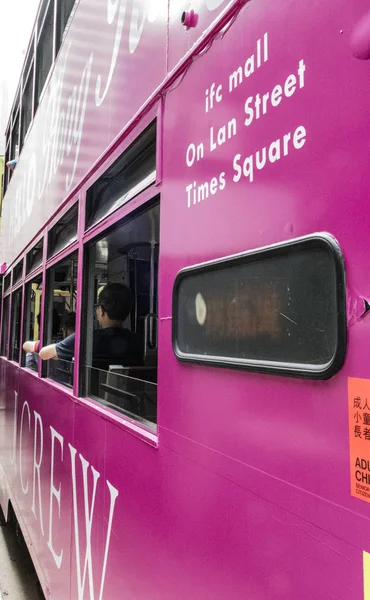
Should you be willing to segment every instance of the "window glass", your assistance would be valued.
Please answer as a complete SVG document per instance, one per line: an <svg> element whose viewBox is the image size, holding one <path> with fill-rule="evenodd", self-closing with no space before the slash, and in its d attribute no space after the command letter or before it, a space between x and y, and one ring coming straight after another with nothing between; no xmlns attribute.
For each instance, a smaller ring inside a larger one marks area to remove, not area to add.
<svg viewBox="0 0 370 600"><path fill-rule="evenodd" d="M19 362L20 354L20 336L21 320L22 298L22 288L13 293L12 300L12 307L11 311L12 315L11 320L11 333L10 356L10 360L14 361Z"/></svg>
<svg viewBox="0 0 370 600"><path fill-rule="evenodd" d="M311 238L202 265L180 273L175 285L174 298L173 332L175 352L180 359L226 366L235 366L253 369L258 368L322 377L332 373L334 363L338 364L344 358L345 342L344 277L338 246L328 238Z"/></svg>
<svg viewBox="0 0 370 600"><path fill-rule="evenodd" d="M9 295L3 299L3 309L2 326L1 349L1 356L7 356L8 352L8 338L9 316Z"/></svg>
<svg viewBox="0 0 370 600"><path fill-rule="evenodd" d="M97 222L130 200L154 182L156 177L156 121L143 132L90 188L87 192L86 205L86 223L87 227Z"/></svg>
<svg viewBox="0 0 370 600"><path fill-rule="evenodd" d="M11 280L11 272L10 272L5 276L4 281L4 292L8 290L10 286Z"/></svg>
<svg viewBox="0 0 370 600"><path fill-rule="evenodd" d="M54 2L51 0L47 9L45 20L41 28L41 32L37 43L36 52L36 79L35 102L35 106L37 106L45 83L53 62L53 26Z"/></svg>
<svg viewBox="0 0 370 600"><path fill-rule="evenodd" d="M57 18L56 41L56 53L58 53L60 47L62 42L64 32L68 30L69 23L69 19L71 15L72 9L75 3L75 0L58 0L57 7Z"/></svg>
<svg viewBox="0 0 370 600"><path fill-rule="evenodd" d="M42 0L40 4L37 20L37 35L39 36L40 31L42 27L42 25L49 2L52 4L54 0Z"/></svg>
<svg viewBox="0 0 370 600"><path fill-rule="evenodd" d="M57 343L58 359L45 361L44 374L56 381L72 387L73 383L74 361L74 338L75 320L67 333L65 324L71 321L71 316L75 316L77 292L77 252L48 270L47 277L47 288L48 292L46 302L47 309L44 342L43 346ZM66 337L73 336L66 344L71 343L65 348L61 343Z"/></svg>
<svg viewBox="0 0 370 600"><path fill-rule="evenodd" d="M9 178L9 171L8 167L6 167L7 162L10 160L10 136L8 133L6 141L6 148L4 164L3 185L3 197L5 194L7 189Z"/></svg>
<svg viewBox="0 0 370 600"><path fill-rule="evenodd" d="M40 322L42 293L42 278L41 275L25 285L25 317L23 335L23 342L27 341L34 342L40 340ZM37 353L31 352L23 352L23 358L22 365L37 372L39 359Z"/></svg>
<svg viewBox="0 0 370 600"><path fill-rule="evenodd" d="M56 225L49 231L48 246L48 258L53 256L70 245L77 237L78 204L77 203L64 215L63 215Z"/></svg>
<svg viewBox="0 0 370 600"><path fill-rule="evenodd" d="M11 143L10 160L17 160L19 156L19 109L14 121L11 134ZM13 171L11 169L9 172L9 180L11 179Z"/></svg>
<svg viewBox="0 0 370 600"><path fill-rule="evenodd" d="M25 82L22 100L21 137L21 148L26 135L32 119L33 97L33 81L34 69L32 64L32 67Z"/></svg>
<svg viewBox="0 0 370 600"><path fill-rule="evenodd" d="M25 77L27 77L29 72L30 66L34 58L34 35L33 33L29 46L29 48L24 68L24 73Z"/></svg>
<svg viewBox="0 0 370 600"><path fill-rule="evenodd" d="M43 258L43 238L41 238L37 244L28 252L26 259L26 274L28 274L40 266L41 266Z"/></svg>
<svg viewBox="0 0 370 600"><path fill-rule="evenodd" d="M83 301L86 311L84 325L86 333L83 337L85 344L81 354L84 358L83 373L85 387L83 393L135 420L155 429L157 406L157 309L158 287L159 223L159 204L150 208L131 218L92 243L87 249L88 269Z"/></svg>
<svg viewBox="0 0 370 600"><path fill-rule="evenodd" d="M14 267L13 272L13 286L22 279L23 269L23 260L22 260Z"/></svg>

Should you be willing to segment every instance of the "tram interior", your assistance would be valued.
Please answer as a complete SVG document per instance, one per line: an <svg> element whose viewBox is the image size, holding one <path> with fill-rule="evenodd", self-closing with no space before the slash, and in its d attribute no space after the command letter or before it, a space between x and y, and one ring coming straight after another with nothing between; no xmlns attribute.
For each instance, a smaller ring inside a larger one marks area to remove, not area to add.
<svg viewBox="0 0 370 600"><path fill-rule="evenodd" d="M84 288L82 292L82 330L80 356L82 393L152 428L156 421L157 393L157 314L158 292L159 222L159 204L157 203L117 226L107 234L91 243L87 249ZM92 352L94 331L100 327L95 313L99 294L108 283L124 283L132 292L132 311L122 326L134 334L140 346L141 359L135 364L127 364L126 359L94 357ZM46 309L46 343L56 343L66 335L64 324L70 314L76 312L77 294L77 252L49 270L47 287L49 300ZM67 386L73 386L74 357L72 361L56 360L46 361L44 374ZM40 305L41 292L34 284L31 290L33 313L37 312L36 307ZM28 324L31 339L37 339L38 330L36 321Z"/></svg>
<svg viewBox="0 0 370 600"><path fill-rule="evenodd" d="M156 204L115 228L112 232L92 244L89 249L88 264L88 292L89 303L86 322L87 338L85 373L85 382L87 395L132 417L150 425L156 422L157 388L157 319L158 285L159 229L159 204ZM115 360L113 364L109 357L96 359L92 355L91 333L98 325L91 301L98 302L98 295L107 283L123 283L131 290L133 301L132 309L123 326L134 333L139 340L142 358L135 365Z"/></svg>

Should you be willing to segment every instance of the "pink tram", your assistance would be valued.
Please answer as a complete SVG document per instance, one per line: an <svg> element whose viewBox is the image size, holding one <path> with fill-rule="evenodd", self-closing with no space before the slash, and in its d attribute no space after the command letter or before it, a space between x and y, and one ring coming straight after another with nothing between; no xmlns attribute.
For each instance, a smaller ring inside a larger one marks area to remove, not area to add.
<svg viewBox="0 0 370 600"><path fill-rule="evenodd" d="M197 0L192 4L175 0L41 0L6 133L6 161L18 160L16 168L5 174L0 259L6 265L2 282L0 417L0 501L5 517L12 506L31 554L46 598L57 600L217 600L370 600L370 344L370 303L367 202L370 188L369 99L370 87L370 22L368 1ZM123 327L140 340L140 359L135 363L95 355L96 302L108 283L126 283L134 300ZM24 341L58 342L69 313L76 317L73 357L47 361L21 350Z"/></svg>

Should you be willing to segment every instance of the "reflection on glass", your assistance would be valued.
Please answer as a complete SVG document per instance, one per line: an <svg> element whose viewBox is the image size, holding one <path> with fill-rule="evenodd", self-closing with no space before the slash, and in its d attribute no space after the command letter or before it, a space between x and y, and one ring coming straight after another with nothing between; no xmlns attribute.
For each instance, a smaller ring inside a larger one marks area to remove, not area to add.
<svg viewBox="0 0 370 600"><path fill-rule="evenodd" d="M12 302L12 315L11 324L12 322L11 338L10 359L16 362L19 362L20 352L20 336L21 314L22 294L22 290L17 290L19 291L13 293Z"/></svg>
<svg viewBox="0 0 370 600"><path fill-rule="evenodd" d="M8 350L8 337L9 315L9 295L3 300L3 304L2 327L1 350L1 356L7 356Z"/></svg>
<svg viewBox="0 0 370 600"><path fill-rule="evenodd" d="M75 316L77 297L77 252L73 254L49 270L48 277L48 283L51 294L48 302L46 322L46 340L44 345L54 344L60 342L64 338L74 333L75 325L75 320L70 322L70 317ZM73 372L74 368L73 359L71 361L56 359L45 361L46 376L58 382L68 386L73 386Z"/></svg>
<svg viewBox="0 0 370 600"><path fill-rule="evenodd" d="M128 220L89 246L88 283L85 288L86 316L85 357L85 394L99 400L122 413L142 422L156 423L157 340L158 265L159 255L159 205L155 204ZM113 308L123 293L119 303L120 309L113 317ZM117 300L113 302L114 288L122 290L117 292ZM130 296L129 304L124 316L122 310Z"/></svg>
<svg viewBox="0 0 370 600"><path fill-rule="evenodd" d="M203 359L207 357L233 359L265 361L311 365L327 365L336 353L338 330L338 286L334 254L327 245L311 241L299 248L292 247L284 253L275 254L272 249L269 256L245 256L191 270L181 278L176 291L177 298L176 317L174 324L178 352Z"/></svg>
<svg viewBox="0 0 370 600"><path fill-rule="evenodd" d="M27 284L25 294L26 298L25 305L25 323L23 335L23 341L32 341L34 342L40 339L40 321L42 292L42 277L40 276ZM24 353L23 361L22 364L33 371L38 371L39 356L35 353Z"/></svg>
<svg viewBox="0 0 370 600"><path fill-rule="evenodd" d="M121 366L111 365L108 370L104 370L92 367L85 367L86 371L86 378L88 382L88 395L105 405L118 411L129 417L139 421L144 424L153 429L155 426L157 415L157 398L156 369L148 367L133 367L125 368Z"/></svg>

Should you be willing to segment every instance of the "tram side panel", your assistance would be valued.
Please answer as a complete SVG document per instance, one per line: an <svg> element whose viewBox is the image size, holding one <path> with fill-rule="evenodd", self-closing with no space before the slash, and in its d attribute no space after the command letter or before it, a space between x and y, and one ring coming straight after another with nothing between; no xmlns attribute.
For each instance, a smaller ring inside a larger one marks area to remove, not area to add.
<svg viewBox="0 0 370 600"><path fill-rule="evenodd" d="M167 95L164 128L164 187L162 197L162 278L161 321L160 359L173 375L159 374L163 401L159 414L161 444L176 443L199 463L204 453L206 463L245 489L270 503L272 520L275 506L290 512L298 519L297 528L317 534L317 553L328 539L344 538L343 551L355 560L341 580L343 587L335 597L347 598L349 588L356 597L362 597L362 551L369 550L368 503L351 495L350 464L348 437L348 377L369 378L369 349L364 343L369 325L359 309L370 291L363 275L370 266L362 247L367 237L366 202L369 187L366 98L369 92L368 61L360 61L353 54L352 35L369 9L363 1L355 5L314 3L309 9L300 1L270 5L247 3L228 30L194 61L180 85ZM171 286L181 268L293 239L325 231L338 241L344 260L346 277L348 341L344 366L327 381L315 381L182 363L174 357L171 346L171 323L165 319L172 314ZM335 585L341 568L333 553L326 555L326 569L314 595L325 585ZM305 537L292 546L290 561L300 570L304 561ZM288 557L282 564L282 571L288 570Z"/></svg>

